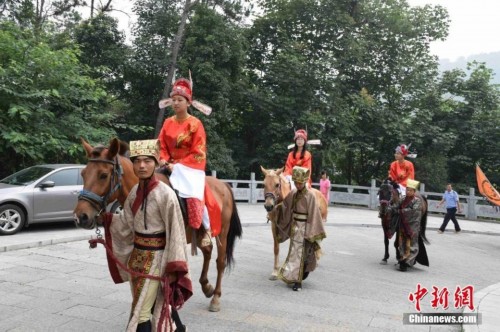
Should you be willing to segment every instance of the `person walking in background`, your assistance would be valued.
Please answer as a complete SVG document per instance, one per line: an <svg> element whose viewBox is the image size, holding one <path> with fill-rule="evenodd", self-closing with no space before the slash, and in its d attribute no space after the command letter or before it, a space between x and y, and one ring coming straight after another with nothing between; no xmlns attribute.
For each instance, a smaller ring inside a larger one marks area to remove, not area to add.
<svg viewBox="0 0 500 332"><path fill-rule="evenodd" d="M447 212L444 218L443 222L438 231L438 233L442 234L444 232L447 225L450 220L451 219L454 224L456 233L460 233L461 229L455 215L458 209L459 214L460 212L460 207L458 194L452 189L452 185L448 184L445 192L444 192L442 200L438 203L437 207L439 207L446 202L446 206Z"/></svg>
<svg viewBox="0 0 500 332"><path fill-rule="evenodd" d="M320 191L323 195L325 198L327 202L328 205L330 201L329 198L331 183L328 176L327 175L326 171L322 171L321 175L320 184Z"/></svg>

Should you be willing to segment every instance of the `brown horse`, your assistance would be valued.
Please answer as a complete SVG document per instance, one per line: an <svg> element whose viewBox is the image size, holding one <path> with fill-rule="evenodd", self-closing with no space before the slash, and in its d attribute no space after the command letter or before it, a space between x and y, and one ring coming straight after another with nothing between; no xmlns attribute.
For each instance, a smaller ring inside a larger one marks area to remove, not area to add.
<svg viewBox="0 0 500 332"><path fill-rule="evenodd" d="M81 227L90 229L96 226L96 216L105 209L107 204L116 200L123 204L133 186L139 182L133 171L133 165L129 158L125 157L128 151L128 145L115 138L110 141L109 147L98 146L93 147L82 139L82 143L88 158L87 166L82 170L84 187L74 211L76 224ZM199 280L203 292L207 298L212 297L209 310L215 312L220 310L220 299L222 292L222 277L226 267L230 268L233 261L233 251L236 237L241 237L242 229L231 188L225 183L213 177L207 177L206 181L221 208L221 214L222 225L220 234L215 242L217 246L217 279L215 288L210 284L207 276L212 252L212 246L200 247L204 257L202 272ZM191 242L192 227L186 227L187 243ZM163 174L157 173L157 177L161 180L168 183L168 179ZM199 247L203 233L198 232L196 242Z"/></svg>
<svg viewBox="0 0 500 332"><path fill-rule="evenodd" d="M276 280L277 278L279 267L279 244L277 236L277 222L281 215L281 210L278 205L291 192L291 186L289 182L282 173L285 168L281 168L276 170L271 169L267 170L261 166L261 170L264 175L264 193L265 199L264 206L268 214L268 218L271 222L272 231L274 246L274 266L273 271L269 278L271 280ZM310 189L314 194L320 210L323 221L326 222L328 211L328 205L324 197L319 190L312 188Z"/></svg>

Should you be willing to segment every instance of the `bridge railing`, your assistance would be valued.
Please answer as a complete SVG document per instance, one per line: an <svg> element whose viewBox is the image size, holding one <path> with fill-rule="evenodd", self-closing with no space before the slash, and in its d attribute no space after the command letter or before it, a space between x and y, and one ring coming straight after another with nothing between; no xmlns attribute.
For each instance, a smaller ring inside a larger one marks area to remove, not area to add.
<svg viewBox="0 0 500 332"><path fill-rule="evenodd" d="M359 186L335 184L331 185L329 204L361 207L376 210L378 206L378 200L377 196L379 188L376 186L376 182L373 178L370 186ZM468 195L459 195L461 208L461 212L456 214L463 216L468 220L489 219L500 221L500 208L491 206L482 196L475 196L475 189L470 187ZM263 181L256 180L255 173L251 173L249 180L220 179L224 182L229 183L232 189L236 200L242 202L246 202L254 204L264 201L264 196ZM429 205L429 212L434 213L446 213L446 208L443 206L438 209L437 205L442 198L443 192L438 193L425 191L425 184L420 183L420 193L427 197ZM313 187L319 188L319 183L313 183ZM216 172L212 170L212 176L216 176Z"/></svg>

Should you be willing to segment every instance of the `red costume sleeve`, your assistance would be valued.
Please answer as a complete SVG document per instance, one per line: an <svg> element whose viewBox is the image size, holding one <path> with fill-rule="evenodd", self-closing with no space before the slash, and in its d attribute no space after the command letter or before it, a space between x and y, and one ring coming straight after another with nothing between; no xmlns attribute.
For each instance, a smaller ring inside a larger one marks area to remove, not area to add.
<svg viewBox="0 0 500 332"><path fill-rule="evenodd" d="M164 123L161 130L158 138L160 142L160 159L168 162L171 158L171 157L168 150L167 141L166 130L167 122L170 119L166 119Z"/></svg>
<svg viewBox="0 0 500 332"><path fill-rule="evenodd" d="M414 168L414 166L412 162L408 161L407 160L408 166L408 179L413 179L411 180L415 179Z"/></svg>
<svg viewBox="0 0 500 332"><path fill-rule="evenodd" d="M284 174L287 175L292 175L292 170L295 165L295 159L293 155L294 153L293 151L288 154L287 161L286 161Z"/></svg>
<svg viewBox="0 0 500 332"><path fill-rule="evenodd" d="M389 173L389 177L394 181L398 181L397 171L396 167L397 168L396 162L392 162L390 166Z"/></svg>

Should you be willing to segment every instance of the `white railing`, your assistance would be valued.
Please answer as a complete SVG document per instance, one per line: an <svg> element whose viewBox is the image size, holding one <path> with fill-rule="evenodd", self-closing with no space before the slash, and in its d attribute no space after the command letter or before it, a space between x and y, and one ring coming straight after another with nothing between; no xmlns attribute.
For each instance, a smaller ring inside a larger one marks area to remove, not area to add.
<svg viewBox="0 0 500 332"><path fill-rule="evenodd" d="M334 184L331 185L330 198L330 204L356 206L377 210L378 202L377 194L379 189L376 185L376 180L371 180L371 187ZM475 196L475 189L470 187L468 195L459 195L461 207L461 213L456 214L463 215L466 219L473 220L488 218L500 221L500 208L491 206L483 197ZM264 201L263 181L259 181L255 180L255 173L251 173L250 180L242 180L220 179L224 182L229 183L233 191L236 200L254 204ZM429 212L446 213L445 207L438 208L437 205L442 197L443 193L429 192L425 192L425 184L420 183L420 193L427 197L429 205ZM313 183L313 187L319 188L319 183ZM216 176L216 172L212 171L212 176Z"/></svg>

